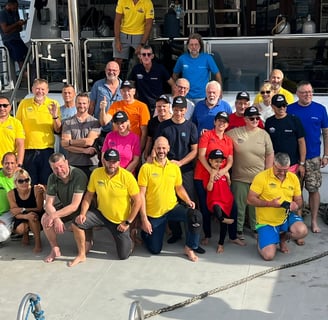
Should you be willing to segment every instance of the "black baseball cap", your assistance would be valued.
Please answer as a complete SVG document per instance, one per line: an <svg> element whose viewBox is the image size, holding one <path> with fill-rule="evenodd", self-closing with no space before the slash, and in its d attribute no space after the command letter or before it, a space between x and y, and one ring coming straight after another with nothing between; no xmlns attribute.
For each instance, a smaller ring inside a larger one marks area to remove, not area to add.
<svg viewBox="0 0 328 320"><path fill-rule="evenodd" d="M236 100L246 99L248 102L250 99L249 93L245 91L240 91L242 92L238 92L236 96Z"/></svg>
<svg viewBox="0 0 328 320"><path fill-rule="evenodd" d="M173 100L172 104L172 108L174 107L187 108L187 101L185 97L183 96L176 96Z"/></svg>
<svg viewBox="0 0 328 320"><path fill-rule="evenodd" d="M215 149L211 151L208 156L208 159L226 159L226 158L223 153L220 149Z"/></svg>
<svg viewBox="0 0 328 320"><path fill-rule="evenodd" d="M113 119L112 120L114 123L119 122L124 122L128 120L128 115L123 111L119 111L117 112L113 115Z"/></svg>
<svg viewBox="0 0 328 320"><path fill-rule="evenodd" d="M273 96L271 100L271 104L276 107L281 108L279 107L287 106L288 104L284 95L280 94L277 94Z"/></svg>
<svg viewBox="0 0 328 320"><path fill-rule="evenodd" d="M118 151L114 149L109 149L105 151L104 155L104 159L107 161L118 161L120 160L120 156Z"/></svg>
<svg viewBox="0 0 328 320"><path fill-rule="evenodd" d="M260 113L257 107L253 106L250 107L245 109L244 116L245 117L259 116L260 114Z"/></svg>
<svg viewBox="0 0 328 320"><path fill-rule="evenodd" d="M165 95L163 94L159 96L156 100L156 102L161 101L165 101L167 103L171 102L170 101L168 97Z"/></svg>
<svg viewBox="0 0 328 320"><path fill-rule="evenodd" d="M122 89L127 87L130 88L136 88L135 83L133 80L126 80L123 82L122 83L120 88Z"/></svg>
<svg viewBox="0 0 328 320"><path fill-rule="evenodd" d="M227 121L225 122L229 122L229 116L227 112L223 111L219 112L218 112L215 117L215 121L219 119L223 119Z"/></svg>

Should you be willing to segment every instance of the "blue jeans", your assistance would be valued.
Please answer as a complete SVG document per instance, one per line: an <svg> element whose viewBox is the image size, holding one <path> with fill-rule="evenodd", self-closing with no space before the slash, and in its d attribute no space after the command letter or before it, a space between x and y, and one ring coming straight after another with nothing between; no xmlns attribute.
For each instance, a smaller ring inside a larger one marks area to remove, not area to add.
<svg viewBox="0 0 328 320"><path fill-rule="evenodd" d="M201 226L201 221L200 222L200 227L193 231L190 227L191 220L188 214L189 208L178 203L174 208L161 217L157 218L147 217L152 226L152 234L149 234L143 231L141 233L142 238L147 249L153 254L158 254L162 251L163 242L167 221L179 221L188 222L188 227L186 237L186 241L185 245L192 249L196 249L199 245ZM201 213L197 210L194 210L195 214L201 220Z"/></svg>

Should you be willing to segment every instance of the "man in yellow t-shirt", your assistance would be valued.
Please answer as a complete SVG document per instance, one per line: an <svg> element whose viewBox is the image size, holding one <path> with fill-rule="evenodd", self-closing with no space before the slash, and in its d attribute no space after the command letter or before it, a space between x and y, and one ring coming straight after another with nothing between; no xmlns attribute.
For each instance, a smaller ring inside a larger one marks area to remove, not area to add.
<svg viewBox="0 0 328 320"><path fill-rule="evenodd" d="M113 149L109 149L104 153L103 162L104 166L96 169L92 172L86 193L83 199L79 216L75 220L75 224L72 225L74 234L78 247L78 256L70 263L70 267L86 260L85 235L84 230L91 229L96 226L105 226L112 233L116 246L118 255L121 260L127 259L131 254L133 247L132 241L130 236L129 227L136 217L141 206L141 199L138 185L132 173L119 166L120 162L120 156L117 150ZM95 195L97 196L97 207L90 209L90 205Z"/></svg>
<svg viewBox="0 0 328 320"><path fill-rule="evenodd" d="M17 162L18 166L22 166L24 158L24 144L25 134L21 122L10 115L11 110L11 106L9 100L5 96L0 96L0 135L1 139L0 150L0 160L8 152L14 152L17 156ZM0 164L0 168L2 168L2 164Z"/></svg>
<svg viewBox="0 0 328 320"><path fill-rule="evenodd" d="M270 74L269 81L271 85L272 94L271 96L275 95L276 94L280 94L284 95L289 105L295 101L294 97L292 93L286 89L282 88L282 84L284 77L284 76L283 72L279 69L273 69L271 73ZM258 93L255 97L253 104L254 105L256 105L264 101L260 93Z"/></svg>
<svg viewBox="0 0 328 320"><path fill-rule="evenodd" d="M273 167L265 170L256 175L250 187L247 199L247 203L256 207L256 217L258 236L258 251L264 260L272 260L276 253L277 244L280 243L280 251L284 253L288 253L287 240L291 239L295 240L304 238L307 234L308 230L301 217L295 213L302 205L302 198L300 185L298 177L293 173L288 171L290 166L290 159L287 153L277 153L274 158L274 163Z"/></svg>
<svg viewBox="0 0 328 320"><path fill-rule="evenodd" d="M135 54L138 55L142 46L147 43L152 27L154 16L154 10L152 0L119 0L117 4L114 22L114 32L115 40L113 43L113 55L117 63L121 66L123 59L129 59L129 52L130 48L135 48Z"/></svg>
<svg viewBox="0 0 328 320"><path fill-rule="evenodd" d="M194 262L198 260L198 258L193 251L199 247L199 242L202 223L202 213L195 209L195 204L190 198L182 184L182 177L180 169L177 164L171 162L166 158L170 147L167 139L161 136L156 139L154 145L154 150L156 155L153 163L146 163L141 167L138 178L141 195L143 199L140 214L141 214L142 230L141 235L144 241L146 247L152 254L159 254L162 249L164 235L167 221L182 221L187 222L188 226L184 251L190 260ZM186 203L185 205L179 204L177 196Z"/></svg>
<svg viewBox="0 0 328 320"><path fill-rule="evenodd" d="M59 133L61 129L60 108L59 104L56 100L50 99L47 95L49 91L48 81L44 79L35 79L32 88L33 97L23 99L20 103L17 111L16 118L21 121L26 135L25 142L24 168L29 172L32 180L32 184L42 184L46 185L49 176L52 172L48 160L50 156L54 153L55 136L54 133Z"/></svg>

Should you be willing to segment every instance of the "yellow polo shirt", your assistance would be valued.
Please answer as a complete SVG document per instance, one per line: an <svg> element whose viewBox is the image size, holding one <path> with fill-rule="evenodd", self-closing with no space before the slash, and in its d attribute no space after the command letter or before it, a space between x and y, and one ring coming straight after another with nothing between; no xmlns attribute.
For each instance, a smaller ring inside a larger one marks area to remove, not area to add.
<svg viewBox="0 0 328 320"><path fill-rule="evenodd" d="M97 207L106 219L116 224L119 224L124 221L127 220L130 214L131 205L131 201L130 197L139 193L139 187L135 178L130 172L120 167L117 174L112 177L110 177L106 174L104 166L96 169L91 174L89 183L87 189L90 192L97 194Z"/></svg>
<svg viewBox="0 0 328 320"><path fill-rule="evenodd" d="M282 182L275 176L273 172L273 167L263 171L256 175L249 189L260 195L260 199L267 201L270 201L276 198L280 198L280 204L284 201L292 202L294 196L301 196L301 192L300 183L298 177L293 173L287 171L286 178ZM286 211L284 208L262 207L256 207L256 222L259 224L267 224L273 226L281 225L286 218Z"/></svg>
<svg viewBox="0 0 328 320"><path fill-rule="evenodd" d="M136 4L131 0L119 0L116 7L116 13L122 14L121 32L131 35L140 35L144 34L145 28L145 19L154 19L154 10L153 6L152 1L148 0L139 0Z"/></svg>
<svg viewBox="0 0 328 320"><path fill-rule="evenodd" d="M16 147L16 139L25 139L25 135L23 127L20 121L15 118L11 116L9 116L4 122L0 123L0 135L1 139L0 148L0 159L2 159L4 154L8 152L17 152ZM0 165L0 169L2 167L1 163Z"/></svg>
<svg viewBox="0 0 328 320"><path fill-rule="evenodd" d="M25 142L25 149L39 149L54 148L55 139L54 132L54 121L50 112L48 108L52 102L56 102L58 109L58 115L60 118L60 108L59 103L55 100L46 97L44 103L40 105L35 102L33 97L31 98L27 98L22 100L19 105L17 111L16 118L21 121L25 132L26 137Z"/></svg>
<svg viewBox="0 0 328 320"><path fill-rule="evenodd" d="M175 207L178 202L174 187L182 185L182 177L180 169L177 165L167 160L166 164L163 168L155 159L153 163L145 163L140 169L138 177L138 182L141 187L147 187L146 196L146 212L148 217L159 218Z"/></svg>

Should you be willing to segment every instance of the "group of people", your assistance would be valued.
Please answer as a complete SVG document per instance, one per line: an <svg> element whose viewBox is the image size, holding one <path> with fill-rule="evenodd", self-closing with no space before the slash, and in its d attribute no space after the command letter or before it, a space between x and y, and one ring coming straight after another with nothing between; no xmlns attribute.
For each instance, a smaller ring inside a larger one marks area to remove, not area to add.
<svg viewBox="0 0 328 320"><path fill-rule="evenodd" d="M163 65L154 61L154 53L147 43L153 12L152 5L141 11L137 7L143 3L137 0L133 12L120 0L116 8L115 27L114 59L105 65L105 78L94 83L90 93L76 93L73 86L65 85L62 91L64 106L48 97L49 88L46 79L36 79L32 87L33 97L20 101L15 118L10 115L11 105L7 98L0 96L0 119L4 142L0 147L2 166L0 178L0 225L4 240L12 231L23 235L23 244L27 244L29 231L34 232L35 252L42 251L40 232L42 228L52 248L44 262L51 262L61 255L56 236L65 231L65 223L70 222L79 253L68 265L73 266L86 260L86 255L93 245L93 229L98 226L107 227L113 236L119 259L127 259L131 253L139 235L148 251L154 254L161 252L167 224L171 234L167 243L174 243L181 240L185 226L184 252L192 262L206 251L200 244L207 246L212 235L211 223L214 217L221 224L217 253L223 253L226 233L234 244L245 246L244 228L247 212L249 227L257 239L259 252L266 261L273 259L278 243L282 252L288 252L286 241L293 238L301 246L308 231L300 214L303 204L301 188L304 184L309 193L312 233L321 232L317 222L320 199L319 192L321 181L320 168L328 164L327 113L324 106L312 101L313 89L309 82L298 83L296 94L299 100L294 103L294 96L282 87L283 73L275 68L251 105L249 95L245 90L236 94L235 111L223 98L221 74L212 56L202 52L203 42L198 34L191 34L187 41L188 52L179 57L171 77ZM135 48L139 61L125 80L119 79L121 63L131 46ZM60 141L59 152L55 152L55 139ZM323 156L319 151L323 135ZM165 94L167 84L171 92L170 96ZM215 80L208 80L211 73Z"/></svg>

